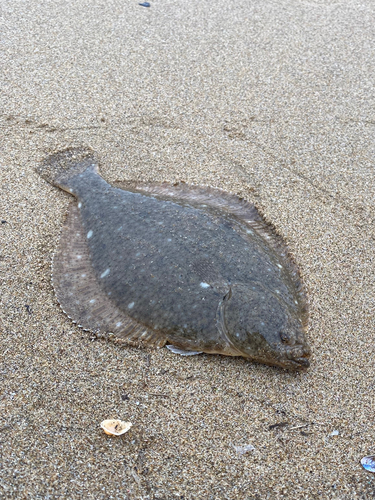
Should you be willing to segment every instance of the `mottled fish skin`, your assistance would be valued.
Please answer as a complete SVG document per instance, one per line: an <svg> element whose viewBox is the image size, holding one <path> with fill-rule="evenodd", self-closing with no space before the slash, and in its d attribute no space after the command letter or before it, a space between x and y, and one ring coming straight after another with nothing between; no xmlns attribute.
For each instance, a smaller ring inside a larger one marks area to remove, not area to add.
<svg viewBox="0 0 375 500"><path fill-rule="evenodd" d="M111 186L98 173L98 167L89 155L79 162L70 161L59 170L59 161L54 163L55 171L48 174L41 168L40 173L49 181L74 195L77 199L93 269L99 286L120 310L137 322L155 331L162 331L167 341L175 346L186 350L245 357L263 363L291 369L302 369L309 366L310 349L305 338L304 304L285 261L265 238L232 215L205 207L198 207ZM53 164L47 160L45 165Z"/></svg>

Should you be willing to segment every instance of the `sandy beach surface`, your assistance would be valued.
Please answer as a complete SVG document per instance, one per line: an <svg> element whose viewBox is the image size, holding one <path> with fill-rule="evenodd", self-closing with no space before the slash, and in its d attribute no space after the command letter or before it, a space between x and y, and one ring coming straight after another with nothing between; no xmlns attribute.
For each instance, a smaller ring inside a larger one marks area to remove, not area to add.
<svg viewBox="0 0 375 500"><path fill-rule="evenodd" d="M129 0L11 0L1 4L0 97L0 264L1 276L0 497L6 499L250 499L375 499L375 476L361 468L360 458L375 453L375 318L374 202L375 184L375 5L373 1L275 0L152 0L149 8ZM283 235L301 269L310 300L309 340L313 351L311 367L306 373L296 374L234 358L204 355L184 358L164 350L136 350L92 339L62 314L51 287L50 266L71 197L48 184L33 171L48 153L71 146L89 146L97 152L104 178L110 182L134 180L208 184L236 193L255 203ZM115 417L134 423L130 431L120 438L109 438L100 429L101 420ZM234 447L252 445L255 449L241 455Z"/></svg>

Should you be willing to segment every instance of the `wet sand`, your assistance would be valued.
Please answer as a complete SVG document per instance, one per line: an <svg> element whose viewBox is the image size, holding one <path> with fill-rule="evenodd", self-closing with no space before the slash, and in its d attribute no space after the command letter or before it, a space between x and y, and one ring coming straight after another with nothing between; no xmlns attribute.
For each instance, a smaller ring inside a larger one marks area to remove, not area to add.
<svg viewBox="0 0 375 500"><path fill-rule="evenodd" d="M363 455L375 454L374 213L375 93L375 8L373 2L283 1L250 2L152 1L149 9L135 2L33 1L4 3L2 18L0 142L0 254L1 290L0 497L12 499L316 499L372 499L375 495L375 475L366 473L358 463ZM50 265L71 196L49 185L33 171L48 153L70 146L91 146L99 155L102 175L109 181L146 180L205 184L225 189L253 201L286 239L301 269L310 299L309 339L314 354L308 373L295 374L233 358L205 355L183 358L164 350L138 350L93 340L63 314L54 296L50 280ZM117 417L134 423L130 431L120 438L108 438L100 428L101 420ZM254 450L240 456L233 446L254 445Z"/></svg>

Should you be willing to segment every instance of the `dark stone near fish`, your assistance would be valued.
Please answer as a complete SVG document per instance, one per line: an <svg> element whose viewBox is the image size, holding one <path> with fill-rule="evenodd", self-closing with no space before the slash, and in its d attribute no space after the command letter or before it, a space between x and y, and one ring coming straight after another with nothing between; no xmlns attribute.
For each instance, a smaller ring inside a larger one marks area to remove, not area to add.
<svg viewBox="0 0 375 500"><path fill-rule="evenodd" d="M307 311L306 299L296 265L290 257L283 241L263 219L255 206L235 196L213 188L161 184L129 185L118 187L108 184L98 173L98 164L90 150L70 149L50 156L37 170L49 182L74 195L78 201L71 204L53 263L53 283L57 297L64 311L82 328L95 332L97 336L131 344L158 346L172 343L172 349L246 357L259 362L291 369L302 369L309 366L310 349L306 341Z"/></svg>

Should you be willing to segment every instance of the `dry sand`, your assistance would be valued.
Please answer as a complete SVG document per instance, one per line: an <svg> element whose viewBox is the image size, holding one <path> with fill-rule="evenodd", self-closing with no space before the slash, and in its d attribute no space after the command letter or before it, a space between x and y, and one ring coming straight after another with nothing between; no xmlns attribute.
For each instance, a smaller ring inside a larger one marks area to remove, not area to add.
<svg viewBox="0 0 375 500"><path fill-rule="evenodd" d="M2 1L0 65L1 69L0 154L1 184L1 330L0 497L8 499L346 499L374 499L375 476L365 472L358 463L362 456L375 453L374 230L375 154L375 5L373 0L323 1L151 0L151 8L140 7L136 0ZM235 192L255 202L285 237L300 266L309 292L312 313L308 335L314 353L309 372L298 375L232 358L203 355L184 359L167 351L127 349L91 339L64 316L55 299L50 282L50 266L70 197L39 178L33 168L50 152L65 146L91 146L100 157L103 176L109 181L143 179L209 184ZM105 436L98 425L104 418L131 420L133 428L119 439ZM252 444L256 449L240 456L233 447Z"/></svg>

